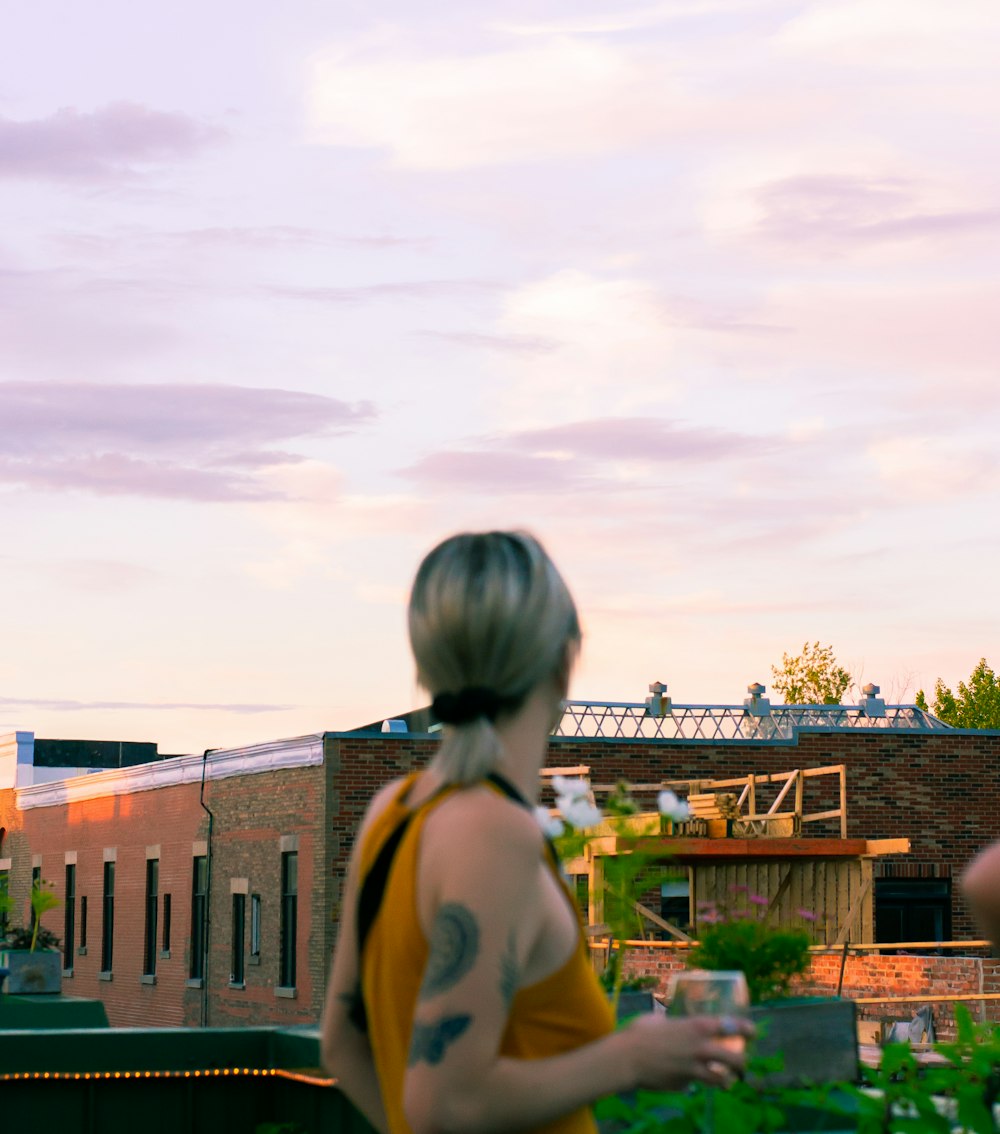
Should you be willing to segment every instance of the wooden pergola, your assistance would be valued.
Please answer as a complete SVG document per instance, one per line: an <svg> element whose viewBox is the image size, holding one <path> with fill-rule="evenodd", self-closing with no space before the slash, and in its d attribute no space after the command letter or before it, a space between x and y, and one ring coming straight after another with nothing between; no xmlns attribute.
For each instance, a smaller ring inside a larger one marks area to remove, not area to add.
<svg viewBox="0 0 1000 1134"><path fill-rule="evenodd" d="M760 899L762 914L778 925L794 925L809 930L816 944L840 945L874 940L874 861L879 857L909 853L911 840L848 838L845 767L837 766L717 780L673 781L631 786L636 796L671 788L699 801L693 821L674 826L653 811L602 824L579 857L565 865L567 874L586 881L591 936L608 935L604 914L604 867L608 858L623 854L642 854L688 881L688 933L639 900L632 904L649 931L684 941L696 940L706 905L724 909L739 904L737 896L751 894ZM807 810L805 788L818 776L836 776L838 807ZM804 825L839 820L840 837L801 835ZM547 769L545 774L589 777L589 768ZM595 796L614 790L611 785L592 785ZM734 805L737 818L721 818ZM708 829L720 837L705 837Z"/></svg>

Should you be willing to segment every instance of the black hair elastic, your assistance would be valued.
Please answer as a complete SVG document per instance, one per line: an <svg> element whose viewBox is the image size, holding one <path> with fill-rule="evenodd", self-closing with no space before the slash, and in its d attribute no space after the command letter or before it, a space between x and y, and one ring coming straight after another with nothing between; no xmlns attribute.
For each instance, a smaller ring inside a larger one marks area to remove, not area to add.
<svg viewBox="0 0 1000 1134"><path fill-rule="evenodd" d="M483 717L493 723L508 701L491 688L479 686L468 686L455 693L439 693L434 697L431 708L435 717L444 724L453 725L462 725Z"/></svg>

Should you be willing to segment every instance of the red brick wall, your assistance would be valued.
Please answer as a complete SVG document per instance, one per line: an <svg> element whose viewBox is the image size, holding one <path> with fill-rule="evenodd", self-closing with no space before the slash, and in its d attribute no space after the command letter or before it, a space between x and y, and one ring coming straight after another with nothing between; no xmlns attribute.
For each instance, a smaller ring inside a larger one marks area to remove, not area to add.
<svg viewBox="0 0 1000 1134"><path fill-rule="evenodd" d="M64 994L102 999L112 1026L199 1025L203 1020L204 990L189 986L193 843L208 839L208 816L199 803L200 784L187 784L69 804L15 811L12 791L0 792L0 823L9 829L1 855L13 858L11 889L21 908L27 908L33 855L42 855L42 877L52 882L61 901L64 896L66 851L77 851L77 941L80 928L80 897L88 898L88 942L85 954L74 957L73 976L64 978ZM208 1022L215 1027L248 1023L316 1023L321 1010L329 955L330 883L327 854L326 770L321 766L207 781L204 798L214 817L207 987ZM279 982L280 837L298 836L299 887L296 998L278 998L274 991ZM145 921L146 846L160 844L158 937L162 937L162 895L173 898L170 957L156 957L156 984L142 983ZM259 965L249 963L250 901L246 904L245 988L231 988L232 912L231 880L247 879L248 890L262 895L262 944ZM117 847L112 981L100 981L104 847ZM47 913L43 922L63 939L64 906Z"/></svg>
<svg viewBox="0 0 1000 1134"><path fill-rule="evenodd" d="M268 1023L304 1024L317 1022L322 1007L329 951L324 937L329 888L325 863L326 799L324 767L308 767L209 781L205 799L214 814L212 899L209 971L209 1024L215 1026ZM279 984L281 836L298 836L298 943L295 999L278 998L274 990ZM262 897L262 946L259 966L249 963L250 901L246 903L246 946L245 989L230 988L232 933L232 904L231 883L231 879L247 879L249 891Z"/></svg>
<svg viewBox="0 0 1000 1134"><path fill-rule="evenodd" d="M707 743L553 739L547 762L553 766L589 765L594 782L654 782L664 779L707 778L778 772L843 763L847 766L848 836L874 838L908 837L911 841L911 854L876 866L876 872L944 878L957 874L981 848L1000 836L1000 732L911 734L871 729L802 733L796 742ZM340 750L339 798L332 801L338 844L330 866L336 877L346 861L353 831L368 799L377 786L431 757L436 744L430 738L367 735L328 742ZM839 806L837 777L817 777L807 782L807 809L819 811ZM952 935L956 940L979 933L959 894L954 893ZM806 834L839 835L839 820L807 826Z"/></svg>
<svg viewBox="0 0 1000 1134"><path fill-rule="evenodd" d="M883 953L860 953L847 956L842 995L849 999L887 996L942 996L1000 992L1000 959L971 955L895 955ZM685 967L686 949L640 944L629 946L623 970L629 975L651 975L658 978L654 993L664 998L668 996L671 976ZM792 995L837 995L842 957L839 953L815 953L809 973L793 984ZM859 1005L859 1018L871 1020L909 1020L921 1006L921 1002L902 1004L887 1002ZM954 1005L950 1002L932 1003L938 1039L954 1038ZM966 1002L975 1019L1000 1020L1000 1001Z"/></svg>
<svg viewBox="0 0 1000 1134"><path fill-rule="evenodd" d="M182 785L125 796L112 796L55 807L35 808L18 813L21 825L16 842L5 849L21 867L11 885L23 908L28 904L32 856L42 855L42 877L51 882L61 902L65 895L65 851L76 851L77 943L80 931L80 897L88 897L87 952L74 958L72 977L64 977L64 994L103 999L112 1026L179 1026L191 1016L191 1002L198 995L184 987L187 976L186 952L189 929L193 841L204 837L197 785ZM157 961L156 985L142 985L146 867L146 847L157 843L161 846L159 894L172 893L173 929L171 958ZM98 980L101 963L104 848L117 847L112 981ZM64 904L46 914L42 922L63 939Z"/></svg>

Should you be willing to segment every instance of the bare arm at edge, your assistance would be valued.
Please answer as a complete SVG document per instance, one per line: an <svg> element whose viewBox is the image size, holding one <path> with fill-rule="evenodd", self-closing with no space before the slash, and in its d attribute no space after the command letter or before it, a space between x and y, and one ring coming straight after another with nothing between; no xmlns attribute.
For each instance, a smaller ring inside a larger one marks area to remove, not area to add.
<svg viewBox="0 0 1000 1134"><path fill-rule="evenodd" d="M960 884L962 890L983 930L996 947L1000 950L1000 841L985 849L972 862L962 875Z"/></svg>

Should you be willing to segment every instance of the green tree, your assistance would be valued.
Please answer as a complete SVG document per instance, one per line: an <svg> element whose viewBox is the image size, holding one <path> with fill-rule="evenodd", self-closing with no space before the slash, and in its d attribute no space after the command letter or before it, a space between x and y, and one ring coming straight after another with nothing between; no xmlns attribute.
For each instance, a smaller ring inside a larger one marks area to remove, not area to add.
<svg viewBox="0 0 1000 1134"><path fill-rule="evenodd" d="M850 673L837 663L831 646L822 646L817 642L804 644L800 655L783 654L781 666L772 666L773 688L782 695L786 704L839 704L852 681Z"/></svg>
<svg viewBox="0 0 1000 1134"><path fill-rule="evenodd" d="M918 707L930 712L944 722L958 728L981 729L1000 729L1000 682L985 658L981 658L970 676L968 683L959 681L956 694L938 677L935 685L934 702L929 706L923 689L917 692L916 702Z"/></svg>

